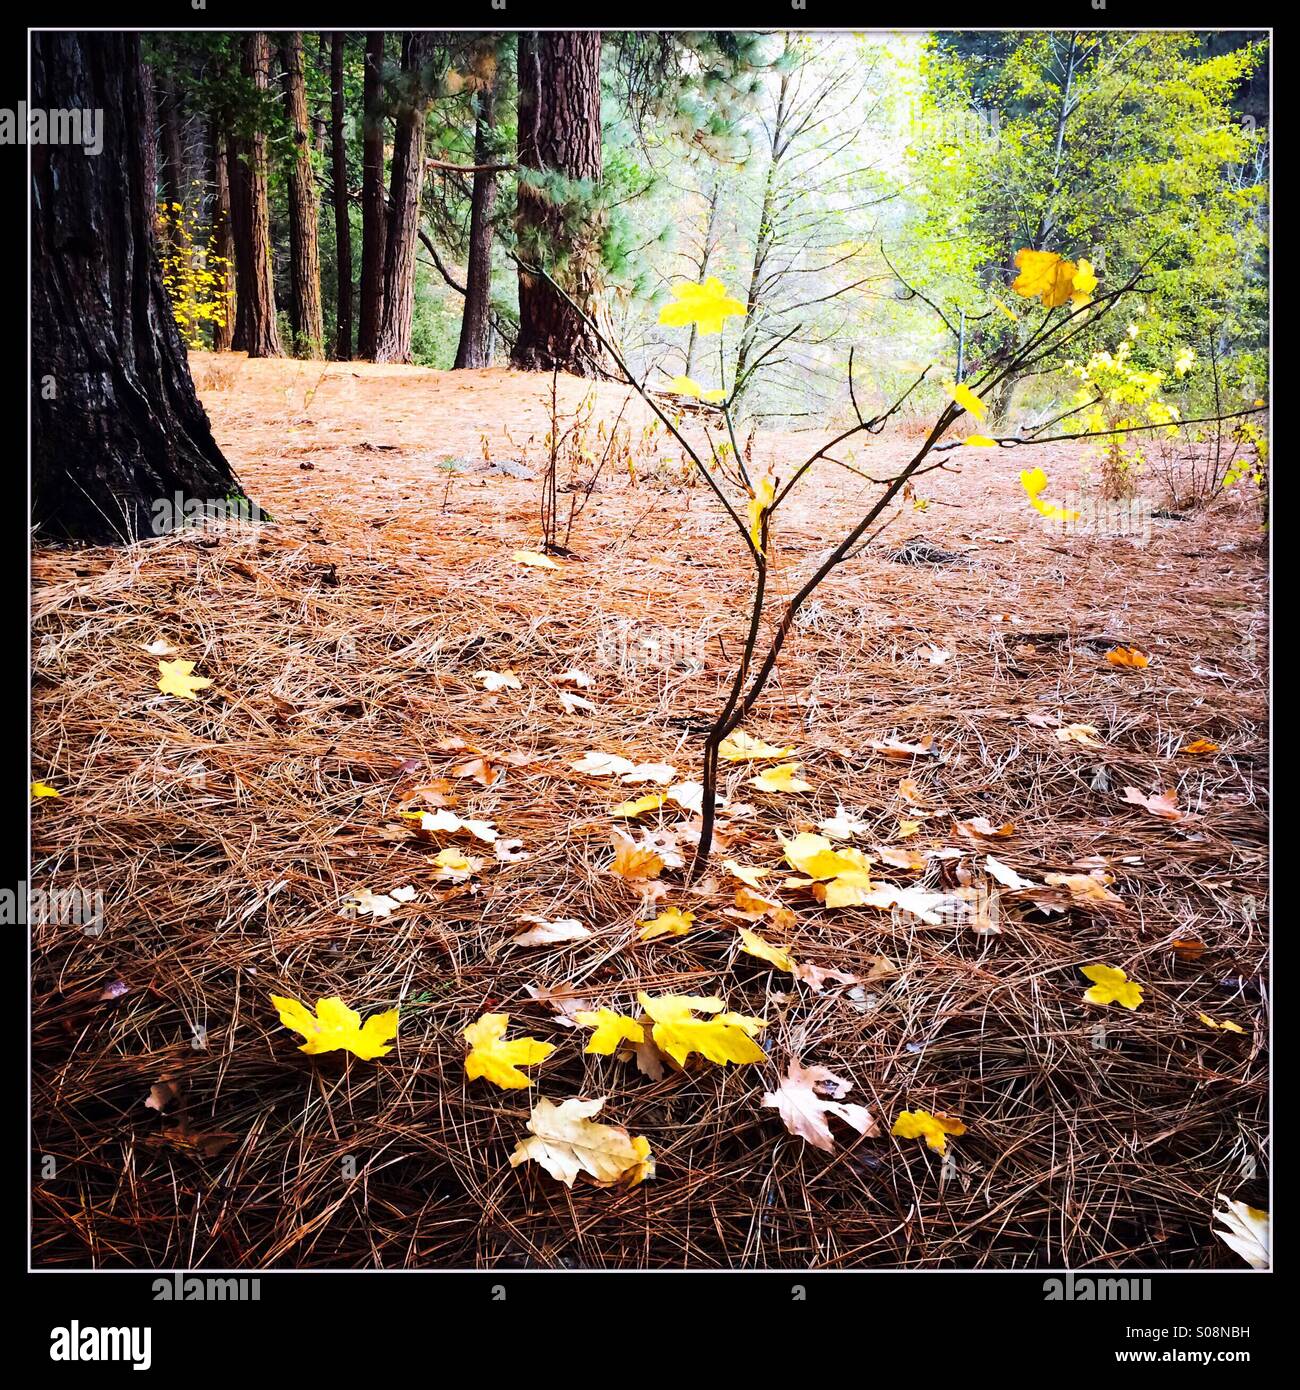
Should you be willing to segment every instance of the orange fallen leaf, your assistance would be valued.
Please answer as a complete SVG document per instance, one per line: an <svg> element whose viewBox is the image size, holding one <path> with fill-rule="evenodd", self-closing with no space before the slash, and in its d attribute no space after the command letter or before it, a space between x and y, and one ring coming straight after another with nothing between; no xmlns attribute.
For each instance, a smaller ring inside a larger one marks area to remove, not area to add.
<svg viewBox="0 0 1300 1390"><path fill-rule="evenodd" d="M1108 651L1105 655L1106 661L1115 666L1138 668L1146 668L1149 664L1149 659L1139 648L1118 646Z"/></svg>

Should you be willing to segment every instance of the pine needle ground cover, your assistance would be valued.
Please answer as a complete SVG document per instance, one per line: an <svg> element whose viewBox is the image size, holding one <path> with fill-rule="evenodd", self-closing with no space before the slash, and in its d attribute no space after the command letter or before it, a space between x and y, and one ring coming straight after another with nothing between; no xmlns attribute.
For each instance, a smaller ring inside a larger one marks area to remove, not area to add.
<svg viewBox="0 0 1300 1390"><path fill-rule="evenodd" d="M102 903L102 920L33 925L34 1133L34 1262L50 1266L232 1268L1241 1268L1212 1230L1217 1193L1266 1206L1267 565L1254 508L1229 496L1185 519L1152 519L1146 544L1061 533L1027 505L1017 470L1041 466L1058 492L1076 484L1087 455L1073 444L980 457L925 480L925 496L809 603L746 732L789 757L729 761L713 854L703 878L686 885L694 812L667 793L698 776L699 742L742 643L749 578L706 491L674 483L671 457L602 475L556 568L537 563L539 482L480 462L540 458L551 383L515 374L193 358L218 440L271 523L212 525L119 550L38 549L33 559L33 776L57 793L33 801L33 887L73 884ZM639 1057L629 1036L590 1052L601 1009L654 1029L640 998L722 999L738 1059ZM772 545L777 592L788 592L873 490L862 476L831 468L791 506ZM899 900L840 906L785 854L801 833L859 853ZM466 1029L500 1014L506 1040L535 1039L518 1086L468 1074ZM887 434L857 459L863 472L890 476L908 444ZM933 566L888 558L918 536L954 560ZM754 442L763 464L809 452L775 432ZM305 1053L309 1030L324 1023L360 1048ZM613 425L627 393L605 386L594 413ZM670 772L624 784L600 759ZM662 863L638 876L616 831ZM560 378L564 409L578 411L589 385ZM160 661L186 689L160 689ZM310 1011L336 997L353 1015Z"/></svg>

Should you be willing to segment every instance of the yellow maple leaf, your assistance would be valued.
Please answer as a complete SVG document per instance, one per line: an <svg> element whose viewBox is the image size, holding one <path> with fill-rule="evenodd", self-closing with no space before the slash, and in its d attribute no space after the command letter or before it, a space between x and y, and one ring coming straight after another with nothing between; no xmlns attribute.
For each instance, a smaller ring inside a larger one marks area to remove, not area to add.
<svg viewBox="0 0 1300 1390"><path fill-rule="evenodd" d="M1226 1031L1243 1035L1248 1031L1229 1019L1219 1022L1203 1012L1198 1014L1199 1020L1212 1029Z"/></svg>
<svg viewBox="0 0 1300 1390"><path fill-rule="evenodd" d="M994 305L1002 315L1013 323L1018 323L1018 319L1016 315L1001 299L993 296L993 301Z"/></svg>
<svg viewBox="0 0 1300 1390"><path fill-rule="evenodd" d="M653 1022L652 1037L655 1044L681 1066L693 1052L719 1065L752 1063L766 1060L766 1054L753 1042L753 1035L767 1024L763 1020L724 1011L723 1001L716 997L708 997L669 995L652 997L640 991L638 997L646 1013ZM716 1016L703 1019L693 1017L697 1012Z"/></svg>
<svg viewBox="0 0 1300 1390"><path fill-rule="evenodd" d="M517 1068L539 1064L555 1050L554 1045L529 1037L505 1040L503 1035L509 1023L509 1013L488 1013L466 1028L461 1035L471 1048L465 1063L467 1076L471 1079L484 1078L501 1088L510 1089L527 1088L531 1083L530 1078Z"/></svg>
<svg viewBox="0 0 1300 1390"><path fill-rule="evenodd" d="M1048 481L1047 474L1040 468L1036 467L1031 470L1022 470L1019 475L1023 489L1031 498L1036 496L1046 488Z"/></svg>
<svg viewBox="0 0 1300 1390"><path fill-rule="evenodd" d="M654 920L637 922L641 928L640 938L647 941L663 935L682 936L688 933L696 915L688 911L684 912L674 907L664 909Z"/></svg>
<svg viewBox="0 0 1300 1390"><path fill-rule="evenodd" d="M520 1141L510 1158L512 1168L531 1159L570 1188L581 1171L586 1173L598 1186L635 1185L655 1175L655 1168L648 1139L632 1136L620 1126L596 1124L591 1118L605 1105L605 1097L592 1100L569 1098L557 1106L543 1096L533 1108L528 1125L533 1137Z"/></svg>
<svg viewBox="0 0 1300 1390"><path fill-rule="evenodd" d="M870 905L875 888L868 873L864 870L851 870L839 874L825 885L824 903L829 908Z"/></svg>
<svg viewBox="0 0 1300 1390"><path fill-rule="evenodd" d="M277 1009L282 1024L303 1036L306 1040L299 1050L311 1056L337 1050L346 1050L365 1060L374 1060L392 1052L391 1041L397 1037L399 1010L393 1009L372 1016L362 1025L360 1015L334 996L317 1000L315 1015L298 1000L271 994L269 999Z"/></svg>
<svg viewBox="0 0 1300 1390"><path fill-rule="evenodd" d="M732 316L745 316L747 311L743 302L729 296L722 282L711 275L700 284L684 281L669 287L675 302L666 304L661 308L658 318L660 324L677 327L695 325L702 337L721 333L725 318Z"/></svg>
<svg viewBox="0 0 1300 1390"><path fill-rule="evenodd" d="M637 844L628 837L624 836L618 840L614 859L609 867L611 872L626 879L635 881L657 878L665 866L663 858L651 848Z"/></svg>
<svg viewBox="0 0 1300 1390"><path fill-rule="evenodd" d="M944 389L951 399L978 419L983 420L987 413L987 405L963 383L951 384L945 384Z"/></svg>
<svg viewBox="0 0 1300 1390"><path fill-rule="evenodd" d="M726 859L723 865L732 875L751 887L757 889L761 887L760 880L768 875L770 871L766 868L748 865L743 865L732 859Z"/></svg>
<svg viewBox="0 0 1300 1390"><path fill-rule="evenodd" d="M725 399L726 393L722 388L704 389L688 376L680 375L672 378L670 385L670 389L677 394L693 397L709 402L719 402Z"/></svg>
<svg viewBox="0 0 1300 1390"><path fill-rule="evenodd" d="M1044 490L1048 482L1047 476L1040 467L1020 472L1020 480L1032 507L1048 519L1068 521L1078 520L1080 514L1076 511L1068 511L1042 499L1039 494Z"/></svg>
<svg viewBox="0 0 1300 1390"><path fill-rule="evenodd" d="M1080 268L1074 263L1063 259L1058 253L1041 251L1024 248L1017 252L1014 262L1020 273L1010 287L1013 291L1027 298L1038 297L1047 308L1055 308L1065 303L1076 292L1075 280Z"/></svg>
<svg viewBox="0 0 1300 1390"><path fill-rule="evenodd" d="M1188 743L1182 747L1181 752L1191 754L1209 754L1219 751L1219 746L1201 737Z"/></svg>
<svg viewBox="0 0 1300 1390"><path fill-rule="evenodd" d="M1090 300L1092 292L1097 288L1098 280L1093 268L1088 260L1080 257L1072 282L1071 300L1081 306L1087 304Z"/></svg>
<svg viewBox="0 0 1300 1390"><path fill-rule="evenodd" d="M860 851L851 847L837 848L824 836L802 832L783 845L786 860L795 868L813 880L828 880L849 872L866 872L872 862Z"/></svg>
<svg viewBox="0 0 1300 1390"><path fill-rule="evenodd" d="M998 441L988 436L977 434L965 437L962 441L964 445L976 447L998 447Z"/></svg>
<svg viewBox="0 0 1300 1390"><path fill-rule="evenodd" d="M795 751L793 746L777 747L750 735L741 730L737 730L723 740L719 747L719 755L724 760L731 762L790 757Z"/></svg>
<svg viewBox="0 0 1300 1390"><path fill-rule="evenodd" d="M179 659L172 661L159 661L158 665L160 677L158 681L158 689L164 693L188 699L196 699L196 691L210 687L212 683L211 679L194 677L190 674L193 670L195 663L187 660Z"/></svg>
<svg viewBox="0 0 1300 1390"><path fill-rule="evenodd" d="M1103 964L1094 964L1082 968L1082 974L1095 983L1083 994L1085 1001L1100 1005L1106 1005L1115 1002L1130 1010L1136 1010L1143 1001L1142 987L1138 982L1130 980L1124 970Z"/></svg>
<svg viewBox="0 0 1300 1390"><path fill-rule="evenodd" d="M61 793L51 785L45 782L38 781L31 783L31 796L38 799L43 798L60 797Z"/></svg>
<svg viewBox="0 0 1300 1390"><path fill-rule="evenodd" d="M895 1136L905 1138L923 1138L930 1149L942 1155L946 1149L946 1139L948 1135L958 1136L966 1133L964 1123L941 1114L935 1115L923 1110L910 1111L904 1110L898 1115L891 1132Z"/></svg>
<svg viewBox="0 0 1300 1390"><path fill-rule="evenodd" d="M594 1032L585 1050L589 1054L612 1055L623 1040L639 1044L644 1042L644 1029L638 1021L603 1007L594 1011L581 1011L574 1014L574 1021L581 1026L593 1028Z"/></svg>
<svg viewBox="0 0 1300 1390"><path fill-rule="evenodd" d="M761 790L772 792L791 793L813 790L811 784L795 776L799 766L797 761L767 769L755 777L748 780L747 784Z"/></svg>
<svg viewBox="0 0 1300 1390"><path fill-rule="evenodd" d="M664 793L652 793L641 797L623 802L611 809L611 815L626 818L634 818L650 810L656 809L662 806L667 798Z"/></svg>
<svg viewBox="0 0 1300 1390"><path fill-rule="evenodd" d="M749 537L755 549L762 555L761 535L763 515L770 508L775 497L775 486L771 477L762 477L755 486L754 495L747 503L747 509L749 520Z"/></svg>
<svg viewBox="0 0 1300 1390"><path fill-rule="evenodd" d="M743 927L739 929L742 942L742 950L746 953L765 961L784 971L794 974L796 970L795 963L790 955L782 949L771 944L755 933Z"/></svg>

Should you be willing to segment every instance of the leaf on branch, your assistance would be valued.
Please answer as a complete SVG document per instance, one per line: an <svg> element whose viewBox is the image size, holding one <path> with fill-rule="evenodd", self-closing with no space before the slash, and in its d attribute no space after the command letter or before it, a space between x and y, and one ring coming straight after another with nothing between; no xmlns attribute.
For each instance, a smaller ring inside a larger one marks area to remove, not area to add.
<svg viewBox="0 0 1300 1390"><path fill-rule="evenodd" d="M675 327L695 325L702 337L721 333L725 318L732 316L745 316L747 311L744 303L728 295L722 282L711 275L700 284L685 281L669 286L674 301L661 307L658 320L660 324Z"/></svg>
<svg viewBox="0 0 1300 1390"><path fill-rule="evenodd" d="M943 387L952 400L979 420L983 420L987 414L987 407L984 401L972 391L963 383L948 383Z"/></svg>

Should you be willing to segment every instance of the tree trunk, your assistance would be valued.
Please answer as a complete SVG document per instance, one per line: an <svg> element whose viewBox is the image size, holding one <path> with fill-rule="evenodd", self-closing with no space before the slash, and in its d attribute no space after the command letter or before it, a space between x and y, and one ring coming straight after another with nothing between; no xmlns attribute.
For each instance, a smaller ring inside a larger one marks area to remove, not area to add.
<svg viewBox="0 0 1300 1390"><path fill-rule="evenodd" d="M179 101L176 93L170 83L158 86L157 111L160 124L161 159L159 165L161 199L168 204L183 203L186 191L183 147L181 135Z"/></svg>
<svg viewBox="0 0 1300 1390"><path fill-rule="evenodd" d="M288 176L291 277L291 317L294 356L312 358L324 356L324 332L321 296L318 230L319 209L312 155L311 122L306 99L301 33L289 32L281 46L281 60L285 76L284 98L293 140L292 161Z"/></svg>
<svg viewBox="0 0 1300 1390"><path fill-rule="evenodd" d="M430 36L415 32L404 37L403 72L408 84L396 120L387 223L381 314L374 358L377 362L405 363L410 361L416 255L424 165L425 125L430 96L424 89L421 70L430 52Z"/></svg>
<svg viewBox="0 0 1300 1390"><path fill-rule="evenodd" d="M282 357L277 327L269 218L266 133L259 129L235 142L230 162L237 277L237 313L234 336L234 348L247 351L250 357ZM256 31L248 33L243 41L242 66L243 75L264 91L268 84L269 44L266 33Z"/></svg>
<svg viewBox="0 0 1300 1390"><path fill-rule="evenodd" d="M231 216L231 199L227 142L225 135L214 120L210 128L212 173L214 191L212 207L212 248L218 262L218 268L224 275L223 309L213 328L213 351L218 353L232 349L236 308L235 294L234 237Z"/></svg>
<svg viewBox="0 0 1300 1390"><path fill-rule="evenodd" d="M357 355L363 359L374 359L382 308L386 212L384 178L384 145L385 125L382 76L385 34L373 31L367 37L364 68L363 123L362 257Z"/></svg>
<svg viewBox="0 0 1300 1390"><path fill-rule="evenodd" d="M473 177L465 301L455 368L484 368L491 364L491 327L490 322L493 231L491 221L496 195L496 175L488 167L492 158L491 131L494 114L495 91L490 85L478 95L474 163L478 167Z"/></svg>
<svg viewBox="0 0 1300 1390"><path fill-rule="evenodd" d="M344 33L334 32L331 37L331 170L336 240L337 290L335 358L341 361L350 360L352 353L352 256L347 174L347 159L345 133Z"/></svg>
<svg viewBox="0 0 1300 1390"><path fill-rule="evenodd" d="M154 111L158 124L158 157L154 166L158 180L157 198L161 210L155 212L155 225L160 253L165 259L173 255L176 249L177 239L174 233L177 215L173 208L184 203L183 158L176 94L169 84L161 79L152 86Z"/></svg>
<svg viewBox="0 0 1300 1390"><path fill-rule="evenodd" d="M577 235L564 225L564 208L556 206L556 175L569 212L583 195L563 187L571 180L599 184L602 173L600 106L600 32L554 31L519 35L519 78L517 228L522 260L545 269L592 318L600 317L600 246L603 218L591 212ZM540 278L521 270L519 276L520 329L511 358L515 366L531 370L559 369L588 376L605 374L607 363L599 342L569 305Z"/></svg>
<svg viewBox="0 0 1300 1390"><path fill-rule="evenodd" d="M104 149L98 158L73 145L34 145L30 152L32 179L32 462L34 521L43 532L62 538L105 542L135 539L159 528L160 517L175 519L174 497L221 500L243 491L216 443L193 386L151 238L156 191L149 178L146 146L154 139L138 35L128 33L48 31L32 35L33 108L101 111Z"/></svg>

